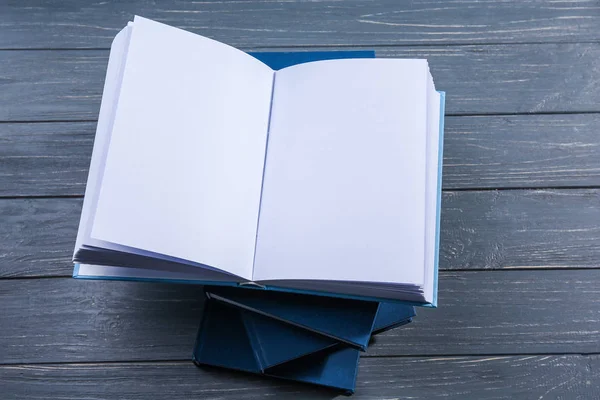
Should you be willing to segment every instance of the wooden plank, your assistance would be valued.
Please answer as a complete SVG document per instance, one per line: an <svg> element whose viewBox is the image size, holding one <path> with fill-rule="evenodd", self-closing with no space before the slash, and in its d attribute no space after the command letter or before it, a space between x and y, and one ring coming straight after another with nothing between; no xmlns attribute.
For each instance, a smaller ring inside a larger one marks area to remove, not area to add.
<svg viewBox="0 0 600 400"><path fill-rule="evenodd" d="M438 358L364 358L360 361L355 399L407 398L414 399L548 399L552 398L589 399L600 397L600 356L569 355L563 356L458 357ZM162 363L151 362L147 363L18 365L0 367L0 391L12 399L46 398L49 392L54 397L64 399L103 398L152 399L187 399L191 398L212 399L261 399L267 396L289 399L304 399L308 398L327 399L334 397L336 393L308 385L302 385L230 371L211 368L197 368L190 362L176 362Z"/></svg>
<svg viewBox="0 0 600 400"><path fill-rule="evenodd" d="M97 119L108 58L108 51L0 51L0 63L4 66L0 84L0 121L86 120Z"/></svg>
<svg viewBox="0 0 600 400"><path fill-rule="evenodd" d="M0 204L0 213L2 220L0 227L0 277L70 276L73 268L71 261L81 210L82 201L78 199L21 199L13 200L1 199Z"/></svg>
<svg viewBox="0 0 600 400"><path fill-rule="evenodd" d="M599 39L600 9L597 2L591 0L548 2L540 0L525 2L514 0L499 2L474 2L465 0L404 2L400 8L395 0L381 0L367 3L356 0L340 2L335 0L315 1L246 1L190 2L183 0L139 0L127 2L106 2L63 0L59 5L42 1L29 1L26 7L16 1L0 7L0 24L4 32L0 39L0 48L41 48L108 47L113 36L136 14L150 18L236 45L256 46L410 44L433 43L490 43L589 41Z"/></svg>
<svg viewBox="0 0 600 400"><path fill-rule="evenodd" d="M439 278L439 309L418 309L416 319L404 329L396 329L377 336L368 351L368 355L432 355L439 354L452 355L495 354L600 353L600 332L598 328L600 320L600 270L525 270L512 271L443 272Z"/></svg>
<svg viewBox="0 0 600 400"><path fill-rule="evenodd" d="M96 123L78 122L80 123L14 123L0 124L0 195L10 197L23 196L84 195L95 133Z"/></svg>
<svg viewBox="0 0 600 400"><path fill-rule="evenodd" d="M446 190L463 189L494 188L600 186L600 146L598 142L598 127L600 123L600 114L576 114L572 115L535 115L452 117L446 118L443 184ZM75 123L0 123L0 169L0 196L20 196L83 195L95 132L95 122L79 122Z"/></svg>
<svg viewBox="0 0 600 400"><path fill-rule="evenodd" d="M201 286L169 285L122 282L93 282L65 278L61 279L0 280L0 303L4 307L0 319L0 334L3 350L0 354L0 363L20 362L113 360L190 359L194 341L201 315L203 295Z"/></svg>
<svg viewBox="0 0 600 400"><path fill-rule="evenodd" d="M189 360L201 315L202 294L199 286L107 281L84 281L67 278L52 279L20 279L0 280L0 349L0 363L81 362L153 360ZM600 332L597 327L600 316L600 270L534 270L530 271L505 271L443 272L440 277L440 309L420 309L413 324L379 335L366 353L370 356L399 355L487 355L565 353L600 353Z"/></svg>
<svg viewBox="0 0 600 400"><path fill-rule="evenodd" d="M447 113L451 115L502 113L595 112L600 112L600 82L597 78L597 61L600 57L600 43L581 44L507 45L481 46L428 46L404 48L377 47L377 54L381 57L425 57L429 60L437 88L447 92ZM104 50L64 51L0 51L0 63L5 66L0 85L0 121L91 120L97 119L108 53Z"/></svg>
<svg viewBox="0 0 600 400"><path fill-rule="evenodd" d="M502 188L569 187L600 186L600 144L598 140L600 132L600 114L586 114L564 115L538 115L455 117L446 118L444 151L443 184L445 189Z"/></svg>
<svg viewBox="0 0 600 400"><path fill-rule="evenodd" d="M441 260L442 269L455 269L574 268L598 268L600 256L600 224L600 191L596 189L582 190L525 190L466 192L444 192L442 207Z"/></svg>
<svg viewBox="0 0 600 400"><path fill-rule="evenodd" d="M471 191L445 192L443 196L440 265L441 270L474 269L556 268L598 268L600 256L600 189L582 190L547 190ZM4 223L0 225L0 277L71 276L71 258L80 216L81 199L0 199L0 212Z"/></svg>

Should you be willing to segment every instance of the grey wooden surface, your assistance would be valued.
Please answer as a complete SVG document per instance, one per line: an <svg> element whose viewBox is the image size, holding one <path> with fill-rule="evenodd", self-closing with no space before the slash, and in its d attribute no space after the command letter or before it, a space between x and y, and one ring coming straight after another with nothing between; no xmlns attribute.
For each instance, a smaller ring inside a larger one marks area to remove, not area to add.
<svg viewBox="0 0 600 400"><path fill-rule="evenodd" d="M599 72L600 43L576 43L544 44L441 46L409 46L351 47L355 49L376 49L378 57L428 58L436 86L447 91L446 115L473 115L600 112L600 82L595 78ZM0 98L3 106L0 110L0 121L30 121L95 120L98 114L106 65L108 58L108 50L61 50L15 51L0 51L0 62L4 68L0 86ZM298 47L273 48L255 46L242 49L256 51L347 49L344 47Z"/></svg>
<svg viewBox="0 0 600 400"><path fill-rule="evenodd" d="M360 363L356 399L418 399L422 400L455 398L468 399L596 399L600 397L600 390L596 384L600 378L600 360L597 355L585 356L534 355L530 356L494 356L415 358L363 358ZM220 370L190 368L188 362L110 363L24 364L0 366L0 380L14 399L47 399L50 392L53 397L68 400L107 398L146 399L257 399L269 398L284 399L330 399L335 397L335 393L280 381L270 381L249 375Z"/></svg>
<svg viewBox="0 0 600 400"><path fill-rule="evenodd" d="M439 309L420 310L414 324L379 335L361 360L356 398L600 399L600 91L600 1L383 1L299 1L291 0L233 1L136 0L125 2L27 0L0 2L0 355L0 399L141 398L333 398L336 393L214 369L197 369L189 359L202 308L202 293L195 286L113 282L86 282L70 279L71 260L110 42L115 33L136 13L251 50L375 49L379 57L428 57L437 87L448 92L445 148Z"/></svg>

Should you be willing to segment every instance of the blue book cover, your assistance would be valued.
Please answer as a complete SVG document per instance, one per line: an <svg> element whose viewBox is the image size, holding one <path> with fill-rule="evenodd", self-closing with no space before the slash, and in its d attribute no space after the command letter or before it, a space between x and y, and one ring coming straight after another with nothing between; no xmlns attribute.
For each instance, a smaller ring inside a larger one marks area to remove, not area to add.
<svg viewBox="0 0 600 400"><path fill-rule="evenodd" d="M373 328L378 308L377 302L355 300L351 299L330 298L292 293L224 287L211 287L206 291L209 297L267 316L273 319L277 319L298 327L313 330L324 336L330 337L364 351L368 344Z"/></svg>
<svg viewBox="0 0 600 400"><path fill-rule="evenodd" d="M242 310L242 316L252 344L262 367L270 367L306 354L321 351L340 343L356 348L363 349L347 342L348 330L369 330L368 337L410 322L416 314L414 307L395 303L379 303L364 301L344 300L307 295L290 296L286 293L250 291L236 288L225 290L220 287L207 287L205 291L207 297L233 306ZM298 314L303 314L304 324L298 325ZM363 328L357 329L352 326L361 324ZM335 321L323 321L326 319Z"/></svg>
<svg viewBox="0 0 600 400"><path fill-rule="evenodd" d="M349 395L354 391L359 355L359 351L350 347L339 347L333 346L322 351L310 352L288 361L276 364L271 368L262 366L242 318L243 311L228 304L213 299L207 301L193 356L194 363L199 366L205 365L264 375L282 379L314 384L339 390ZM288 340L283 322L274 320L277 329L270 328L270 339L279 334L279 341ZM294 339L298 339L301 335L295 335Z"/></svg>
<svg viewBox="0 0 600 400"><path fill-rule="evenodd" d="M254 291L240 288L225 291L220 287L208 287L207 300L193 355L196 364L222 367L329 387L351 394L354 390L360 352L357 348L335 338L345 336L347 327L352 323L368 324L369 336L410 322L415 314L414 307L395 303L383 304L370 302L358 311L375 309L372 321L351 317L348 312L334 316L329 313L329 318L350 318L346 321L338 320L333 329L331 324L323 324L323 314L319 313L319 302L327 315L331 309L330 303L333 299L338 307L356 307L355 301L344 300L346 304L337 303L340 299L306 295L291 296L287 293ZM304 326L300 327L294 322L298 313L305 313ZM278 304L275 309L266 303ZM274 310L276 315L270 313ZM305 309L304 304L309 304Z"/></svg>
<svg viewBox="0 0 600 400"><path fill-rule="evenodd" d="M313 330L301 328L261 314L246 310L242 310L241 315L249 339L262 371L310 354L330 349L340 343L332 337L316 334Z"/></svg>

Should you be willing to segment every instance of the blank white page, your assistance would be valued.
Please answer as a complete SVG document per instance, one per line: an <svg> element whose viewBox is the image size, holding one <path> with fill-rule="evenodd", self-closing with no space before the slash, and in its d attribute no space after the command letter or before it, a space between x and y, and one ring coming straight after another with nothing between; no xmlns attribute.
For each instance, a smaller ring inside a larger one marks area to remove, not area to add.
<svg viewBox="0 0 600 400"><path fill-rule="evenodd" d="M285 279L304 279L406 283L422 284L424 275L426 133L426 102L428 66L426 60L355 59L316 62L290 67L277 72L276 76L253 280Z"/></svg>
<svg viewBox="0 0 600 400"><path fill-rule="evenodd" d="M126 54L132 26L128 25L119 32L113 40L109 57L98 121L86 187L79 228L76 241L75 252L84 244L89 244L89 236L94 213L101 180L104 169L107 148L110 141L110 131L114 117L115 106L117 102L122 77L123 65L126 59Z"/></svg>
<svg viewBox="0 0 600 400"><path fill-rule="evenodd" d="M255 59L234 48L200 36L142 18L136 17L133 24L126 62L91 237L97 239L209 265L246 278L251 278L273 78L273 71Z"/></svg>

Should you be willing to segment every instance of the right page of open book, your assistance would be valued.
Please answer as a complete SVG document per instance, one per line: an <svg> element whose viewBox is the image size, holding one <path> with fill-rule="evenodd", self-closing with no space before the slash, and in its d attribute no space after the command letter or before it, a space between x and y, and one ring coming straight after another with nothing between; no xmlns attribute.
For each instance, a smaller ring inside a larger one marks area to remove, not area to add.
<svg viewBox="0 0 600 400"><path fill-rule="evenodd" d="M288 279L353 281L423 284L424 264L427 101L428 66L426 60L370 59L324 61L298 65L277 72L275 82L253 275L254 281Z"/></svg>

